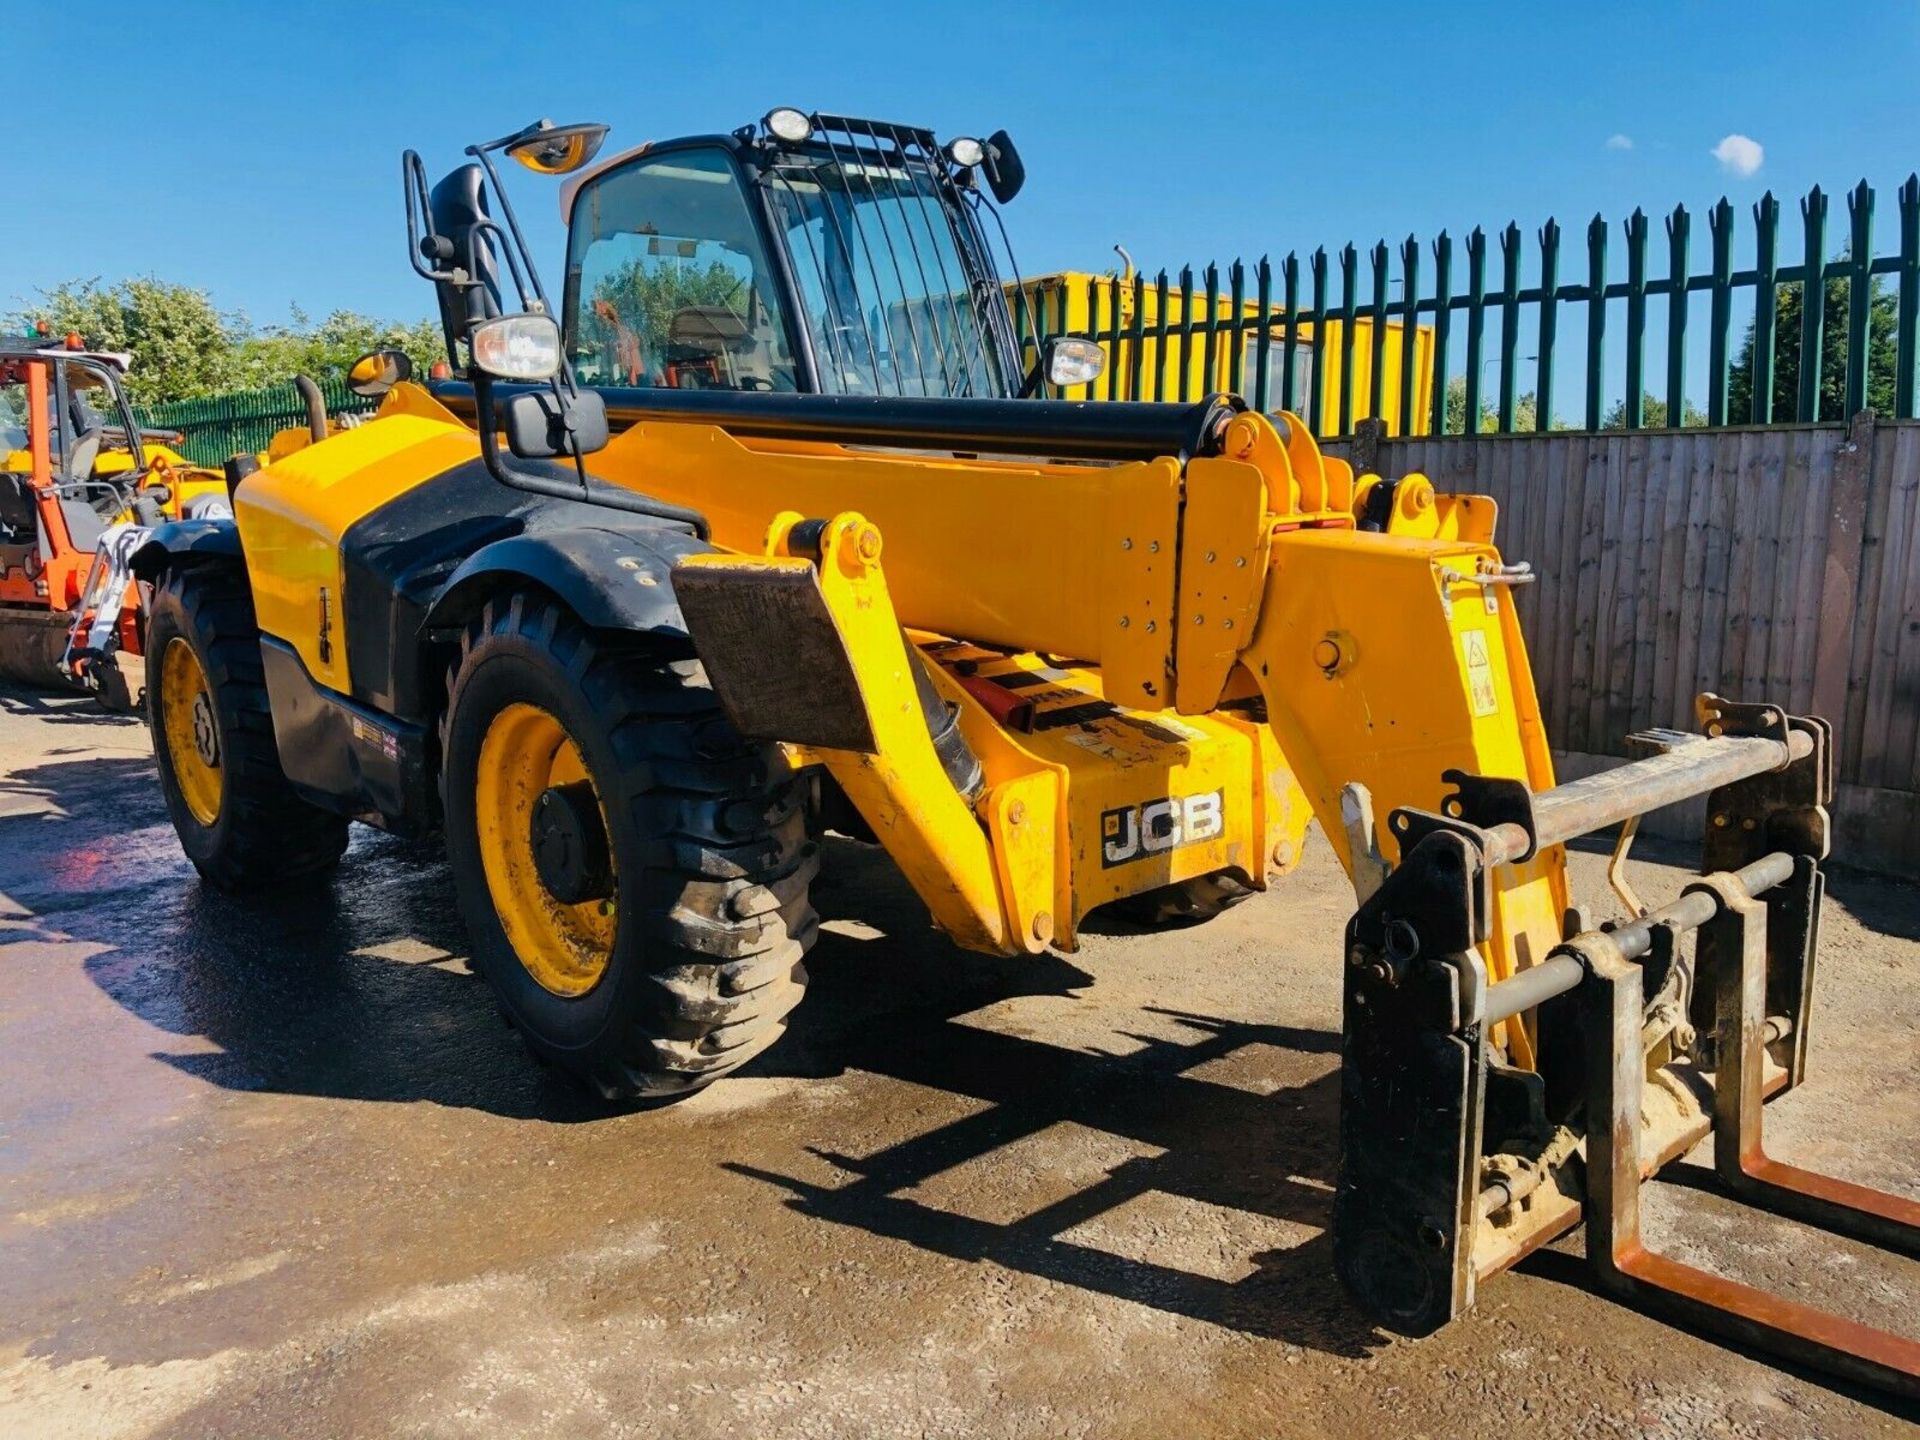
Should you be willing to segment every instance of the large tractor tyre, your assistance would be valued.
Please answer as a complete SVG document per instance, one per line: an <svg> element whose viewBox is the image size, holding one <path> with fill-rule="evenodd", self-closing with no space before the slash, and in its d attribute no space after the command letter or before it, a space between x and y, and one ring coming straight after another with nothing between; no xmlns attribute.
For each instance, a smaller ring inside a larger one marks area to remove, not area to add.
<svg viewBox="0 0 1920 1440"><path fill-rule="evenodd" d="M347 820L301 799L285 778L276 744L256 624L244 577L221 566L170 571L154 591L145 637L148 716L163 796L187 856L207 881L223 890L246 890L327 869L337 862L347 843Z"/></svg>
<svg viewBox="0 0 1920 1440"><path fill-rule="evenodd" d="M664 657L635 640L590 632L555 601L518 594L491 602L468 630L451 673L443 742L442 796L456 892L478 968L535 1055L578 1077L610 1100L687 1094L741 1065L779 1039L807 981L802 958L818 929L808 890L818 859L806 832L799 782L775 747L743 740L726 722L696 659Z"/></svg>

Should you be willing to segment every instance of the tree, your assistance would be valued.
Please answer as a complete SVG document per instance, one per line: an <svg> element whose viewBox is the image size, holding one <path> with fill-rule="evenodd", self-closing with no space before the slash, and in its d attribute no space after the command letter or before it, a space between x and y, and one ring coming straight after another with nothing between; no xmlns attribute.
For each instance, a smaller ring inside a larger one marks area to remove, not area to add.
<svg viewBox="0 0 1920 1440"><path fill-rule="evenodd" d="M77 332L90 349L130 353L129 396L138 405L150 405L230 391L285 384L296 374L339 379L359 356L378 348L402 348L423 376L433 361L445 358L440 328L434 320L394 323L340 309L316 325L295 306L286 325L255 328L243 314L220 312L205 291L146 276L105 285L97 280L69 282L41 293L39 305L9 317L7 323L18 332L44 324L53 337Z"/></svg>
<svg viewBox="0 0 1920 1440"><path fill-rule="evenodd" d="M1465 434L1466 382L1464 374L1449 378L1446 394L1446 409L1443 434ZM1537 426L1538 402L1534 392L1529 391L1515 396L1512 433L1521 434L1534 432ZM1479 434L1498 433L1498 412L1496 406L1483 398L1480 405ZM1563 430L1570 428L1566 423L1556 418L1550 421L1550 429Z"/></svg>
<svg viewBox="0 0 1920 1440"><path fill-rule="evenodd" d="M446 359L444 342L438 322L424 319L410 324L387 322L346 310L336 310L316 326L295 306L287 325L268 327L245 334L235 345L232 384L237 388L256 388L285 383L296 373L318 378L343 378L353 361L374 349L393 348L405 351L422 377L434 361Z"/></svg>
<svg viewBox="0 0 1920 1440"><path fill-rule="evenodd" d="M1669 428L1671 421L1667 402L1643 390L1641 428L1652 429ZM1624 397L1615 403L1603 419L1602 428L1606 430L1626 429L1626 402ZM1701 427L1707 424L1707 414L1690 400L1685 402L1680 425L1684 427Z"/></svg>
<svg viewBox="0 0 1920 1440"><path fill-rule="evenodd" d="M1851 279L1831 278L1826 281L1822 319L1822 347L1817 420L1846 420L1845 385L1849 344L1848 325ZM1786 422L1796 417L1799 391L1804 285L1797 283L1776 286L1776 318L1774 342L1773 420ZM1870 279L1867 373L1867 405L1883 415L1893 414L1896 355L1897 296L1876 276ZM1757 325L1750 320L1729 377L1728 421L1734 424L1754 423L1753 364Z"/></svg>
<svg viewBox="0 0 1920 1440"><path fill-rule="evenodd" d="M68 282L41 294L41 304L11 319L16 330L45 322L51 335L78 333L91 349L128 352L133 358L128 390L137 404L212 394L231 385L233 352L232 318L222 314L205 291L145 276L103 286L98 279Z"/></svg>

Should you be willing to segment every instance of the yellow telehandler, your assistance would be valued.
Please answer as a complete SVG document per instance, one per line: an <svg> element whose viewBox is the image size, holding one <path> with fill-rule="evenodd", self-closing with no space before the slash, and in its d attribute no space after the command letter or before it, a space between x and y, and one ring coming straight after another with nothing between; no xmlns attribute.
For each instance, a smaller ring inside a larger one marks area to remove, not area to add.
<svg viewBox="0 0 1920 1440"><path fill-rule="evenodd" d="M1803 1080L1834 763L1830 727L1767 702L1700 697L1700 732L1636 736L1645 756L1593 778L1556 785L1515 608L1530 571L1499 556L1488 498L1438 493L1424 477L1355 476L1289 414L1269 419L1225 394L1191 405L1065 403L1035 392L1086 381L1099 349L1068 337L1022 357L987 234L1024 175L1014 144L783 108L731 134L651 144L594 166L604 127L539 124L478 146L436 186L411 151L403 164L412 263L434 286L458 379L424 388L391 363L379 415L239 478L233 517L163 526L134 559L154 593L145 643L158 776L187 855L214 884L269 887L338 858L349 819L445 838L476 965L535 1051L611 1096L673 1095L722 1075L775 1041L803 990L818 832L831 827L882 844L954 942L1001 955L1072 949L1090 910L1171 895L1190 913L1283 878L1317 819L1352 877L1359 905L1328 960L1344 973L1340 1175L1331 1219L1336 1266L1357 1300L1388 1329L1424 1334L1471 1306L1479 1283L1585 1219L1590 1259L1607 1287L1700 1325L1910 1396L1920 1387L1920 1346L1647 1252L1636 1229L1641 1182L1710 1134L1721 1179L1755 1204L1912 1251L1920 1206L1772 1161L1761 1146L1762 1101ZM1703 793L1709 815L1702 877L1671 902L1606 931L1588 926L1569 893L1564 844ZM566 180L567 266L558 303L544 290L494 163L501 153Z"/></svg>

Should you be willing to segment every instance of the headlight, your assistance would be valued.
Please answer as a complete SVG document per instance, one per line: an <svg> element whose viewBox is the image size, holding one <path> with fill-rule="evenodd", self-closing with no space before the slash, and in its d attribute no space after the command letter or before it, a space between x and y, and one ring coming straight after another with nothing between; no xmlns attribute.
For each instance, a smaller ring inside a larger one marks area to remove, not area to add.
<svg viewBox="0 0 1920 1440"><path fill-rule="evenodd" d="M1055 337L1047 343L1047 378L1050 385L1060 387L1090 384L1104 372L1106 357L1098 343L1088 339L1071 337Z"/></svg>
<svg viewBox="0 0 1920 1440"><path fill-rule="evenodd" d="M764 118L763 124L774 137L789 144L797 144L805 141L811 136L813 129L812 121L805 113L790 107L780 107L769 112Z"/></svg>
<svg viewBox="0 0 1920 1440"><path fill-rule="evenodd" d="M551 378L560 369L561 337L557 323L548 314L520 313L486 321L471 331L469 342L473 365L490 375L507 380L538 381Z"/></svg>
<svg viewBox="0 0 1920 1440"><path fill-rule="evenodd" d="M947 144L946 153L949 159L957 166L970 169L983 163L986 157L986 148L980 140L970 137L956 137Z"/></svg>

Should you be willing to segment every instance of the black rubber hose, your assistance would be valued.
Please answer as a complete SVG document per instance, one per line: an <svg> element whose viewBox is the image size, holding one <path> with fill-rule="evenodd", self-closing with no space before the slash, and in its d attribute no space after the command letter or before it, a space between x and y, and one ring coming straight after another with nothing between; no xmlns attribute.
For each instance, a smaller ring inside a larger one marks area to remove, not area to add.
<svg viewBox="0 0 1920 1440"><path fill-rule="evenodd" d="M902 633L902 640L912 661L917 694L929 734L944 771L957 792L971 805L984 786L983 766L958 727L959 707L946 701L937 688L929 672L933 663Z"/></svg>
<svg viewBox="0 0 1920 1440"><path fill-rule="evenodd" d="M614 423L625 424L654 417L707 422L735 434L964 452L1134 461L1178 454L1192 456L1218 454L1227 423L1246 406L1238 397L1216 394L1193 404L977 398L862 396L596 386ZM428 389L458 415L476 414L478 397L469 381L441 381ZM504 384L495 387L502 399L529 387Z"/></svg>
<svg viewBox="0 0 1920 1440"><path fill-rule="evenodd" d="M327 410L324 395L315 381L304 374L295 374L292 383L306 404L310 435L314 442L324 441L328 436Z"/></svg>

